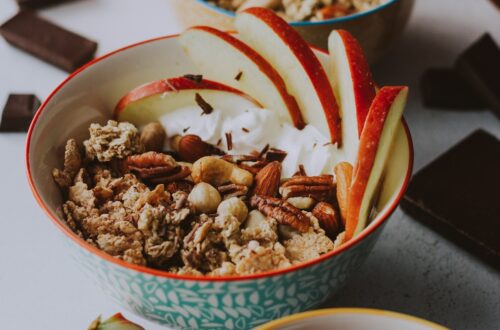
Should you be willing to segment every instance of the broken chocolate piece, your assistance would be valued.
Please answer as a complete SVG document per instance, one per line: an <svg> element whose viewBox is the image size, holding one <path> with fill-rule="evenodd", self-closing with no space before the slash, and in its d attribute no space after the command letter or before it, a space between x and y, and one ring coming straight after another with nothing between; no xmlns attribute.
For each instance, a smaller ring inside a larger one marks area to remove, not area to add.
<svg viewBox="0 0 500 330"><path fill-rule="evenodd" d="M279 149L273 148L269 148L266 153L265 156L265 160L269 162L276 161L281 162L286 158L287 154L287 152Z"/></svg>
<svg viewBox="0 0 500 330"><path fill-rule="evenodd" d="M454 110L481 109L485 107L484 103L479 97L474 90L461 75L452 69L442 68L431 68L425 72L421 79L420 86L424 105L428 107L439 108L451 108Z"/></svg>
<svg viewBox="0 0 500 330"><path fill-rule="evenodd" d="M23 10L6 22L0 28L0 34L11 44L43 60L69 72L72 72L92 59L95 53L97 47L97 43L60 27L38 16L30 11Z"/></svg>
<svg viewBox="0 0 500 330"><path fill-rule="evenodd" d="M499 118L500 116L500 49L490 35L486 33L461 54L457 60L456 65L457 69L472 87L478 95Z"/></svg>
<svg viewBox="0 0 500 330"><path fill-rule="evenodd" d="M184 74L184 77L197 83L201 83L202 79L203 81L203 76L201 75L190 74L186 74L185 76Z"/></svg>
<svg viewBox="0 0 500 330"><path fill-rule="evenodd" d="M18 5L22 8L37 9L46 7L65 2L70 2L75 0L17 0Z"/></svg>
<svg viewBox="0 0 500 330"><path fill-rule="evenodd" d="M3 110L2 117L0 124L0 131L5 132L20 132L27 131L34 115L41 103L35 95L29 94L10 94Z"/></svg>
<svg viewBox="0 0 500 330"><path fill-rule="evenodd" d="M418 220L427 225L462 247L500 269L500 241L497 236L500 231L500 205L499 201L500 173L500 141L485 131L479 130L469 136L421 170L413 177L406 194L401 204L403 209Z"/></svg>

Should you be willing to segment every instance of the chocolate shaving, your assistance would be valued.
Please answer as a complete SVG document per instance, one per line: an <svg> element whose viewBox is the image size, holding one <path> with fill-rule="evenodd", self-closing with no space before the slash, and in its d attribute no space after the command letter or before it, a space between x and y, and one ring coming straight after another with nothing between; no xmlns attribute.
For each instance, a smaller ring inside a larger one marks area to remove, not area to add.
<svg viewBox="0 0 500 330"><path fill-rule="evenodd" d="M247 128L243 127L241 128L243 132L248 133L250 132Z"/></svg>
<svg viewBox="0 0 500 330"><path fill-rule="evenodd" d="M197 83L201 83L201 82L203 79L203 75L187 74L185 75L184 76L184 77Z"/></svg>
<svg viewBox="0 0 500 330"><path fill-rule="evenodd" d="M299 164L299 174L302 176L307 176L307 174L305 170L305 168L303 164Z"/></svg>
<svg viewBox="0 0 500 330"><path fill-rule="evenodd" d="M260 152L258 156L259 158L263 158L265 154L266 154L269 149L270 145L268 144L266 144L262 150Z"/></svg>
<svg viewBox="0 0 500 330"><path fill-rule="evenodd" d="M332 143L330 142L328 142L324 144L321 146L325 146L332 145Z"/></svg>
<svg viewBox="0 0 500 330"><path fill-rule="evenodd" d="M233 145L232 142L232 133L230 132L226 133L225 134L227 144L227 148L228 150L232 150Z"/></svg>
<svg viewBox="0 0 500 330"><path fill-rule="evenodd" d="M220 146L220 145L222 142L222 138L219 138L216 144L216 146Z"/></svg>
<svg viewBox="0 0 500 330"><path fill-rule="evenodd" d="M281 162L286 158L287 154L287 152L279 149L273 148L271 148L266 152L265 157L266 161L272 162L273 161L277 161Z"/></svg>
<svg viewBox="0 0 500 330"><path fill-rule="evenodd" d="M235 77L234 79L238 81L240 80L243 74L243 73L241 70Z"/></svg>
<svg viewBox="0 0 500 330"><path fill-rule="evenodd" d="M195 100L198 105L202 110L203 111L202 115L204 114L208 114L212 113L213 109L213 107L203 99L203 97L198 93L196 93L195 96Z"/></svg>
<svg viewBox="0 0 500 330"><path fill-rule="evenodd" d="M185 133L191 128L189 126L183 129L183 133Z"/></svg>

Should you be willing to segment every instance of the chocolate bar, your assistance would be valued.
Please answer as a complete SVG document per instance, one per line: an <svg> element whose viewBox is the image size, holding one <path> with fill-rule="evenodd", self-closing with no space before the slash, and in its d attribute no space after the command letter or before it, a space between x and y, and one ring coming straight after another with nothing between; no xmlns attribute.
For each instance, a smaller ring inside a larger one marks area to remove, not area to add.
<svg viewBox="0 0 500 330"><path fill-rule="evenodd" d="M22 8L37 9L46 7L65 2L75 1L73 0L17 0L18 5Z"/></svg>
<svg viewBox="0 0 500 330"><path fill-rule="evenodd" d="M485 105L483 101L479 97L463 77L453 69L441 68L431 68L425 72L421 79L420 86L424 105L428 107L443 108L452 108L454 110L484 109Z"/></svg>
<svg viewBox="0 0 500 330"><path fill-rule="evenodd" d="M482 130L477 130L417 173L412 179L406 194L403 199L401 205L404 210L418 220L432 228L465 249L500 269L500 152L500 141L488 133Z"/></svg>
<svg viewBox="0 0 500 330"><path fill-rule="evenodd" d="M36 15L30 11L23 10L6 22L0 28L0 34L11 44L30 53L35 56L66 71L71 72L78 68L93 58L97 47L97 43L60 27Z"/></svg>
<svg viewBox="0 0 500 330"><path fill-rule="evenodd" d="M500 117L500 49L490 35L486 33L462 53L457 60L456 64L456 68L474 89L481 98L496 115Z"/></svg>
<svg viewBox="0 0 500 330"><path fill-rule="evenodd" d="M27 131L29 126L36 111L41 104L39 100L35 95L29 94L10 94L3 110L2 117L0 124L0 132L18 132Z"/></svg>

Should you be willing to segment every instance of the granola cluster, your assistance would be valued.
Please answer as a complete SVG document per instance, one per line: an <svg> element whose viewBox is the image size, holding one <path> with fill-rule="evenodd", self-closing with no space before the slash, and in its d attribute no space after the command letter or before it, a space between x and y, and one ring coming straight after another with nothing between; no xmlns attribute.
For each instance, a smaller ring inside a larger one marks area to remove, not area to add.
<svg viewBox="0 0 500 330"><path fill-rule="evenodd" d="M274 10L287 21L316 21L345 16L358 12L368 10L377 6L385 2L384 0L209 0L209 2L222 8L233 11L240 11L254 6L265 7Z"/></svg>
<svg viewBox="0 0 500 330"><path fill-rule="evenodd" d="M180 274L216 276L228 276L258 273L282 268L316 258L334 249L342 243L342 207L337 204L337 185L332 175L307 176L301 167L293 178L282 180L280 176L281 162L286 156L286 152L268 147L249 155L225 155L215 147L199 139L190 138L189 147L196 151L196 157L178 150L159 152L167 137L160 125L148 126L141 132L130 123L108 121L107 125L93 124L89 127L90 137L83 142L83 148L73 139L67 140L63 169L53 169L52 174L65 199L62 209L67 225L84 240L116 258L135 264L147 266Z"/></svg>

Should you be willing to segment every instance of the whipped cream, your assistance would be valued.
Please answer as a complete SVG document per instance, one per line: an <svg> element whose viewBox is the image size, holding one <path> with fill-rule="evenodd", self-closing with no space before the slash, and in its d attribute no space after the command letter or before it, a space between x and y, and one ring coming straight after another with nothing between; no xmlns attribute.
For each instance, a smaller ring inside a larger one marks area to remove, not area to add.
<svg viewBox="0 0 500 330"><path fill-rule="evenodd" d="M308 175L318 175L326 172L331 174L333 166L336 162L335 156L337 148L329 143L328 139L312 125L306 125L305 129L299 130L281 119L276 112L270 110L258 108L251 108L244 111L222 111L215 108L211 114L203 114L198 106L184 107L161 116L160 121L169 136L192 134L198 135L201 139L218 147L230 154L238 155L247 154L254 150L261 151L267 143L272 147L286 151L287 155L282 164L282 177L290 177L298 170L299 164L303 165ZM231 132L232 140L232 150L228 150L225 134Z"/></svg>

